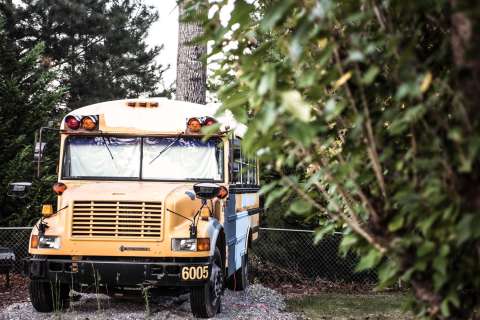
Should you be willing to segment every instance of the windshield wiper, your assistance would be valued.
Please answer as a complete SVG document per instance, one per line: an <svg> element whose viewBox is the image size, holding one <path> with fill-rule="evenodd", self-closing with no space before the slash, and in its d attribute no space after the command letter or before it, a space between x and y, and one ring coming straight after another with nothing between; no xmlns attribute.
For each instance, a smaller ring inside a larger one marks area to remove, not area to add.
<svg viewBox="0 0 480 320"><path fill-rule="evenodd" d="M161 150L149 163L150 164L151 164L164 153L177 142L178 142L183 135L183 132L176 137L174 141L173 141L168 145Z"/></svg>
<svg viewBox="0 0 480 320"><path fill-rule="evenodd" d="M104 144L110 155L112 160L114 159L113 155L111 151L107 142L106 141L105 137L103 135L101 136Z"/></svg>

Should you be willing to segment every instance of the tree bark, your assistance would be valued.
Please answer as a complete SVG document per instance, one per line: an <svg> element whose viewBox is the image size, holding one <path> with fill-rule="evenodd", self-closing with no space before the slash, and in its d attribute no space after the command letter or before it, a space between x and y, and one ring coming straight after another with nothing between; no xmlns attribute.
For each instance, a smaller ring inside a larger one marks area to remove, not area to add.
<svg viewBox="0 0 480 320"><path fill-rule="evenodd" d="M461 89L466 100L469 111L477 109L480 102L480 68L480 34L479 30L480 26L480 22L478 16L478 10L480 10L480 6L476 1L462 0L450 0L452 11L451 22L452 26L451 39L451 44L454 63L457 71L457 78Z"/></svg>
<svg viewBox="0 0 480 320"><path fill-rule="evenodd" d="M206 59L207 47L206 43L192 43L195 39L203 34L203 29L200 23L189 21L182 21L189 1L185 0L179 2L179 20L178 43L177 61L176 82L176 100L192 102L202 104L206 104Z"/></svg>

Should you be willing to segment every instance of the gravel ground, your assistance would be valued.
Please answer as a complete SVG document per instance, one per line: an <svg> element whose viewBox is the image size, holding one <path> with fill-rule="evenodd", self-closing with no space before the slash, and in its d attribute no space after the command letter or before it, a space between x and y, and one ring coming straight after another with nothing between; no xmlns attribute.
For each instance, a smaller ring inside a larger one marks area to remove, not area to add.
<svg viewBox="0 0 480 320"><path fill-rule="evenodd" d="M158 297L149 303L150 312L148 314L144 301L140 298L116 298L112 299L105 295L84 294L78 302L72 302L68 311L48 314L37 313L29 302L14 303L0 310L0 320L13 319L18 320L75 319L82 320L121 319L192 319L188 298L188 294L178 297ZM275 291L258 284L253 284L244 292L235 292L226 290L222 301L222 312L214 319L300 319L299 315L286 312L286 307L283 296Z"/></svg>

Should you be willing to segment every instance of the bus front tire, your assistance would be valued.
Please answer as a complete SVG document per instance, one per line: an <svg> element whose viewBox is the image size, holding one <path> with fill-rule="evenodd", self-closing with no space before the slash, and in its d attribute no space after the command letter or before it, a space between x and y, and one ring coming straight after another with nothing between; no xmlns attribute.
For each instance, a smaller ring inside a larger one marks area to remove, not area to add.
<svg viewBox="0 0 480 320"><path fill-rule="evenodd" d="M214 255L214 262L212 265L209 281L204 286L192 288L190 294L190 302L193 315L200 318L211 318L221 311L221 296L223 292L223 277L224 279L223 270L223 266L220 251L217 246Z"/></svg>
<svg viewBox="0 0 480 320"><path fill-rule="evenodd" d="M57 310L62 310L68 308L69 304L69 293L70 289L68 285L62 284L53 284L49 282L36 280L31 280L29 286L29 292L30 298L32 305L36 311L41 312L51 312Z"/></svg>
<svg viewBox="0 0 480 320"><path fill-rule="evenodd" d="M242 262L241 267L237 270L235 272L227 281L227 286L230 290L239 291L244 291L248 286L248 255L246 252L242 257Z"/></svg>

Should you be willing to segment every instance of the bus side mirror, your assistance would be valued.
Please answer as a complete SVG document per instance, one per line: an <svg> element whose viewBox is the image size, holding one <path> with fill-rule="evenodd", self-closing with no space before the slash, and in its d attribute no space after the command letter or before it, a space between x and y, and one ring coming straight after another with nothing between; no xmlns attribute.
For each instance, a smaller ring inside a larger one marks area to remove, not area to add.
<svg viewBox="0 0 480 320"><path fill-rule="evenodd" d="M29 182L12 182L14 183L9 183L9 187L8 189L7 196L14 198L25 198L27 195L33 183Z"/></svg>
<svg viewBox="0 0 480 320"><path fill-rule="evenodd" d="M214 198L218 195L220 188L220 186L216 184L212 183L198 183L193 186L196 197L203 200L213 199Z"/></svg>
<svg viewBox="0 0 480 320"><path fill-rule="evenodd" d="M34 148L34 162L37 163L42 161L43 155L46 145L46 143L44 142L36 142Z"/></svg>

